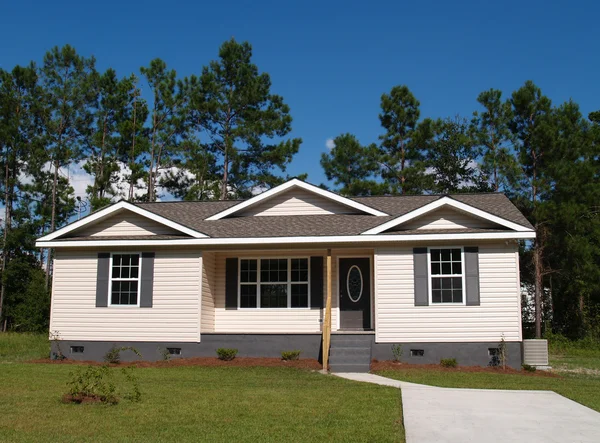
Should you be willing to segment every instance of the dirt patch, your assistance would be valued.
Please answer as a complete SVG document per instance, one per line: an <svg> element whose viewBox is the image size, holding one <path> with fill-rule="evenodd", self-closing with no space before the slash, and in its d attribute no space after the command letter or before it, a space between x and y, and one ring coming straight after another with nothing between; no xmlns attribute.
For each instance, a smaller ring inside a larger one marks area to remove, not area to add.
<svg viewBox="0 0 600 443"><path fill-rule="evenodd" d="M158 361L154 362L142 361L125 362L118 364L108 364L112 367L118 367L135 366L141 368L160 368L186 366L221 367L285 367L316 370L322 369L322 365L316 359L302 359L289 361L285 361L279 358L262 358L240 357L230 361L222 361L215 357L197 357L193 358L176 358L166 361ZM67 365L103 365L106 363L94 361L82 361L67 359L63 360L37 359L28 363L37 363Z"/></svg>
<svg viewBox="0 0 600 443"><path fill-rule="evenodd" d="M62 402L65 403L87 404L94 403L102 403L106 402L106 399L100 396L94 395L80 395L64 394L62 398Z"/></svg>
<svg viewBox="0 0 600 443"><path fill-rule="evenodd" d="M496 367L464 366L459 366L455 368L447 368L437 364L410 364L392 361L374 361L371 364L371 372L394 370L411 371L417 371L421 372L426 371L447 372L484 373L506 374L511 375L551 377L557 377L557 375L547 371L539 371L531 372L509 368L504 369Z"/></svg>

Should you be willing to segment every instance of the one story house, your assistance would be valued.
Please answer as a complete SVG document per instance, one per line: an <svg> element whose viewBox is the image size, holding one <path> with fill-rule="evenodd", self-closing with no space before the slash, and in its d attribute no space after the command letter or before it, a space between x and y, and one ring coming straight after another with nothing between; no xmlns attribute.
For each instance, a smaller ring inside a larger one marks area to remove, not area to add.
<svg viewBox="0 0 600 443"><path fill-rule="evenodd" d="M337 371L368 371L370 359L392 359L394 345L401 345L403 362L438 363L441 358L456 358L461 365L488 365L502 337L508 345L509 365L520 367L522 341L518 241L535 238L534 228L505 195L497 193L366 197L347 198L296 179L243 201L129 203L124 201L108 206L37 240L37 247L54 249L50 333L60 338L61 349L69 358L99 361L112 346L135 346L147 360L158 360L167 350L176 357L215 356L217 347L237 348L240 356L276 357L286 350L300 350L305 358L323 358Z"/></svg>

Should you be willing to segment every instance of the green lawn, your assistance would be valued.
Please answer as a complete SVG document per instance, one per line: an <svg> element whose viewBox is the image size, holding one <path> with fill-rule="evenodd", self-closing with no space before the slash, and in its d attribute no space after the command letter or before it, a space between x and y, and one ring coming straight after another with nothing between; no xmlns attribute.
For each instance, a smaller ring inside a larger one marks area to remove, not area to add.
<svg viewBox="0 0 600 443"><path fill-rule="evenodd" d="M0 333L0 364L10 362L16 362L49 357L50 350L50 346L47 334L16 333L9 332L5 333Z"/></svg>
<svg viewBox="0 0 600 443"><path fill-rule="evenodd" d="M143 396L140 404L124 400L115 406L96 404L75 405L60 403L61 395L66 392L70 373L75 367L71 365L22 363L26 356L38 358L41 351L48 351L42 346L31 349L25 343L27 338L0 336L1 350L0 375L0 440L5 441L142 441L214 441L259 442L287 441L300 442L327 441L360 442L404 442L401 420L401 397L398 389L353 382L304 370L285 368L222 368L200 367L136 368ZM9 349L21 349L21 355L6 355ZM37 340L29 336L29 345Z"/></svg>
<svg viewBox="0 0 600 443"><path fill-rule="evenodd" d="M600 376L600 348L591 348L562 346L550 346L550 364L555 370L559 371L582 372Z"/></svg>

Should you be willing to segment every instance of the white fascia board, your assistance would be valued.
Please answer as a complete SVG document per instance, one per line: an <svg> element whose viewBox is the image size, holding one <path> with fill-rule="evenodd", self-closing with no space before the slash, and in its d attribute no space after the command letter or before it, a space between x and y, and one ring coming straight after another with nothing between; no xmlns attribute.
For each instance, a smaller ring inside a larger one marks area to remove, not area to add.
<svg viewBox="0 0 600 443"><path fill-rule="evenodd" d="M314 244L361 243L394 243L424 241L449 241L484 240L534 239L536 235L534 231L521 232L478 233L424 234L396 235L382 235L366 236L362 235L344 236L269 237L263 238L201 238L166 240L95 240L73 241L41 241L41 239L36 242L36 247L44 248L69 247L121 247L144 246L185 246L250 245L262 246L269 245Z"/></svg>
<svg viewBox="0 0 600 443"><path fill-rule="evenodd" d="M369 235L378 234L421 216L443 206L450 206L468 213L472 215L492 222L518 232L534 232L530 228L514 223L492 214L448 197L442 197L442 198L421 207L409 213L396 218L364 232L360 235Z"/></svg>
<svg viewBox="0 0 600 443"><path fill-rule="evenodd" d="M211 216L206 219L208 221L218 220L231 215L244 209L273 197L293 187L297 187L316 194L328 199L344 205L375 216L385 216L389 215L368 206L326 190L320 188L297 179L293 179L289 181L238 204L231 207L223 211Z"/></svg>
<svg viewBox="0 0 600 443"><path fill-rule="evenodd" d="M156 214L141 208L126 201L122 201L98 211L82 219L72 223L45 236L38 239L37 242L46 242L55 239L75 230L103 219L121 210L127 210L183 233L189 235L194 238L205 238L209 236L179 224Z"/></svg>

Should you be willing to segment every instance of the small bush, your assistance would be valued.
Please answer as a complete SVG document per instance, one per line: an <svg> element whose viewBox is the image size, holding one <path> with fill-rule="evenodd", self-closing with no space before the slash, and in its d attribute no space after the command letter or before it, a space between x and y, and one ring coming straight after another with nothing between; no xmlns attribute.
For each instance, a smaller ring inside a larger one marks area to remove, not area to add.
<svg viewBox="0 0 600 443"><path fill-rule="evenodd" d="M399 362L403 354L402 344L393 344L392 347L392 352L394 361Z"/></svg>
<svg viewBox="0 0 600 443"><path fill-rule="evenodd" d="M119 402L120 396L133 402L140 402L142 396L139 386L138 380L134 373L135 367L122 368L121 371L127 384L131 386L129 390L120 395L113 380L113 370L107 365L101 366L89 366L85 368L80 367L70 374L72 378L67 384L70 387L68 393L63 396L63 402L68 403L91 403L98 402L115 405Z"/></svg>
<svg viewBox="0 0 600 443"><path fill-rule="evenodd" d="M534 372L536 371L536 367L528 364L523 364L522 367L522 369L528 372Z"/></svg>
<svg viewBox="0 0 600 443"><path fill-rule="evenodd" d="M293 350L291 351L285 351L281 352L282 360L288 361L293 360L298 360L301 353L301 351L299 350Z"/></svg>
<svg viewBox="0 0 600 443"><path fill-rule="evenodd" d="M440 361L440 365L443 367L450 368L454 368L458 366L458 364L456 358L448 358L444 359L441 359Z"/></svg>
<svg viewBox="0 0 600 443"><path fill-rule="evenodd" d="M160 354L163 361L170 361L171 359L171 355L168 348L162 348L158 347L157 349Z"/></svg>
<svg viewBox="0 0 600 443"><path fill-rule="evenodd" d="M114 346L104 355L104 362L114 364L119 364L121 360L120 352L129 350L135 353L138 357L142 358L142 354L134 347L118 347Z"/></svg>
<svg viewBox="0 0 600 443"><path fill-rule="evenodd" d="M219 359L225 361L229 361L233 360L236 356L238 352L238 350L237 349L229 348L220 348L216 350Z"/></svg>
<svg viewBox="0 0 600 443"><path fill-rule="evenodd" d="M55 343L55 345L56 351L51 352L51 359L54 360L64 360L68 358L64 355L64 354L61 347L61 340L60 332L58 331L54 331L50 332L50 339L51 343Z"/></svg>

